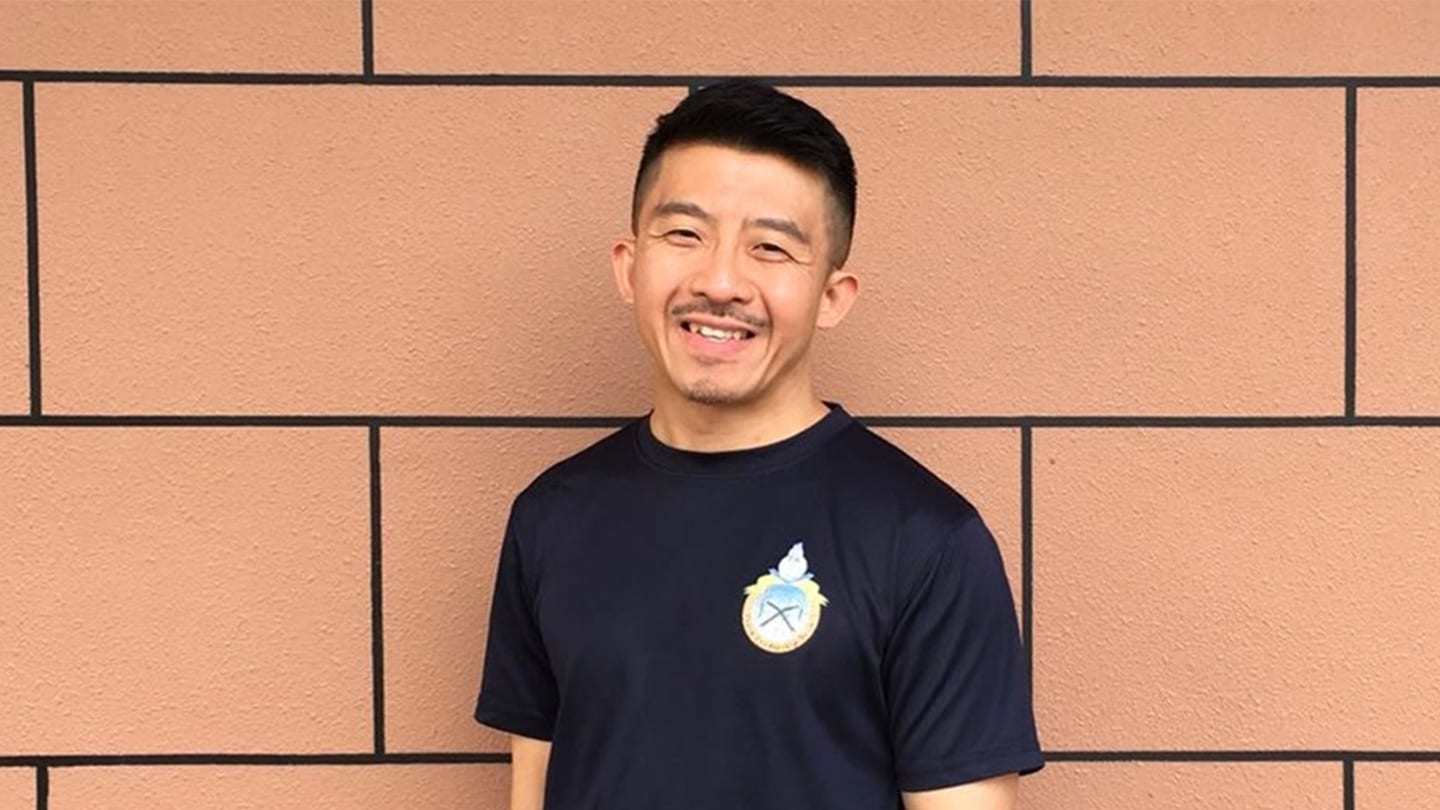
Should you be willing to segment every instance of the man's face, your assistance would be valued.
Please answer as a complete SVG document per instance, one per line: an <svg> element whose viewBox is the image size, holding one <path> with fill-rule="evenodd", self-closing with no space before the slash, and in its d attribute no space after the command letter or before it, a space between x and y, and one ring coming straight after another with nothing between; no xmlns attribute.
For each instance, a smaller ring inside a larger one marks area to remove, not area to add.
<svg viewBox="0 0 1440 810"><path fill-rule="evenodd" d="M857 284L851 275L829 266L828 195L822 178L781 158L704 143L666 149L638 210L635 239L617 242L612 255L617 284L624 299L633 304L641 337L659 366L659 397L674 394L707 405L751 405L811 396L808 351L814 331L840 322L852 302Z"/></svg>

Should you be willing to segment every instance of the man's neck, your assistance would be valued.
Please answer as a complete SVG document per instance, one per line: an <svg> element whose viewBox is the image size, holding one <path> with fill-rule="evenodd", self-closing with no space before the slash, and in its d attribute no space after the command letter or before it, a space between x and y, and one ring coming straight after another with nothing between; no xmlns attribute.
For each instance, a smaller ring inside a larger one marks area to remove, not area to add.
<svg viewBox="0 0 1440 810"><path fill-rule="evenodd" d="M649 421L650 431L660 442L677 449L704 452L714 452L745 449L771 444L793 436L820 421L829 411L829 407L809 390L801 397L792 397L783 402L762 402L724 405L706 405L680 396L657 396Z"/></svg>

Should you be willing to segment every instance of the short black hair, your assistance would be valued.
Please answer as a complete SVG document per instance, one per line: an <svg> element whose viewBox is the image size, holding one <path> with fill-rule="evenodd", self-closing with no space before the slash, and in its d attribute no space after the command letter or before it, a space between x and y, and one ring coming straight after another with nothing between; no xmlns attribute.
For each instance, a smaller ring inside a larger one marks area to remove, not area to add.
<svg viewBox="0 0 1440 810"><path fill-rule="evenodd" d="M857 181L854 161L849 145L833 123L815 108L764 83L747 79L729 79L694 91L671 111L658 117L645 143L634 186L631 217L632 229L637 228L641 203L654 174L658 160L668 148L689 144L706 143L779 157L821 176L830 192L831 214L829 221L832 267L841 267L848 257L855 218Z"/></svg>

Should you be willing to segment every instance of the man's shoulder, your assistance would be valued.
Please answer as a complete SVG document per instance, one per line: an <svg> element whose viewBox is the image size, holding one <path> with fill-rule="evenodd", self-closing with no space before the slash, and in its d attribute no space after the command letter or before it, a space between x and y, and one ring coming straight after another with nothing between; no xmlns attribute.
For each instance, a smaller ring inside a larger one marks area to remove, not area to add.
<svg viewBox="0 0 1440 810"><path fill-rule="evenodd" d="M612 480L637 464L634 438L639 420L633 420L586 446L551 463L532 479L516 497L517 506L539 506L568 491L574 491L596 481Z"/></svg>
<svg viewBox="0 0 1440 810"><path fill-rule="evenodd" d="M839 448L845 460L841 465L845 470L849 485L862 489L872 495L896 500L907 511L921 510L939 513L950 519L970 517L976 513L976 508L958 488L897 444L857 421L843 436L843 445Z"/></svg>

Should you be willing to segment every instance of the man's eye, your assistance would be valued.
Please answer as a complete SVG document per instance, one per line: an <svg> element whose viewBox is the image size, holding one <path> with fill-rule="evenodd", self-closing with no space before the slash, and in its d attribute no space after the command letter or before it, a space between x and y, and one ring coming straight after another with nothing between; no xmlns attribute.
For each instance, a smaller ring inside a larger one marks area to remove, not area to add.
<svg viewBox="0 0 1440 810"><path fill-rule="evenodd" d="M773 243L762 243L757 246L761 252L769 256L778 257L787 257L790 255L781 247Z"/></svg>
<svg viewBox="0 0 1440 810"><path fill-rule="evenodd" d="M680 228L682 229L672 229L665 234L669 237L686 240L691 240L698 239L698 234L692 230Z"/></svg>

